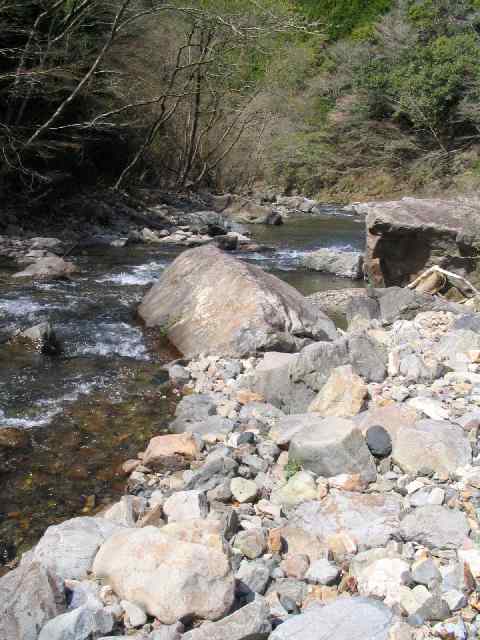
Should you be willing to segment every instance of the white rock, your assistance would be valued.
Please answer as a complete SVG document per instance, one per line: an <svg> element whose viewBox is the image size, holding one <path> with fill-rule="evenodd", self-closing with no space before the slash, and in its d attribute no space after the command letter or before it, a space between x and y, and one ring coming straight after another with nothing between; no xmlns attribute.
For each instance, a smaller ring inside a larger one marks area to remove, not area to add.
<svg viewBox="0 0 480 640"><path fill-rule="evenodd" d="M385 599L385 604L391 606L400 602L401 594L400 587L404 585L409 573L409 564L403 560L396 558L385 558L374 562L368 565L360 574L357 579L359 592L364 595L380 597Z"/></svg>
<svg viewBox="0 0 480 640"><path fill-rule="evenodd" d="M195 490L189 491L179 491L175 493L166 500L163 506L163 510L169 522L188 520L194 518L206 518L208 514L208 502L206 496L202 491Z"/></svg>
<svg viewBox="0 0 480 640"><path fill-rule="evenodd" d="M253 502L256 498L258 493L258 488L256 484L253 480L250 480L239 477L236 477L231 480L230 487L232 494L237 501L241 503Z"/></svg>
<svg viewBox="0 0 480 640"><path fill-rule="evenodd" d="M338 567L326 559L319 559L311 563L306 575L306 580L309 582L314 584L329 585L333 584L339 576L340 572Z"/></svg>
<svg viewBox="0 0 480 640"><path fill-rule="evenodd" d="M126 628L133 628L143 626L147 621L147 617L145 611L140 607L134 603L127 600L123 600L119 603L125 612L125 616L124 620Z"/></svg>

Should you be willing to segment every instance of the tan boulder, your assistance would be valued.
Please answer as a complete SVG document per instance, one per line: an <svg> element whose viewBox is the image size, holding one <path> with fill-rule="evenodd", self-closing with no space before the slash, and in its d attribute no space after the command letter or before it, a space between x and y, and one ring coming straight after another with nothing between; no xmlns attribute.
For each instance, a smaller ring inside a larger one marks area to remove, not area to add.
<svg viewBox="0 0 480 640"><path fill-rule="evenodd" d="M235 582L227 554L203 545L180 541L154 527L147 527L142 529L128 530L113 536L101 547L94 561L93 572L95 576L109 584L120 598L131 601L144 608L147 613L158 618L164 624L172 624L183 618L218 620L228 613L234 601Z"/></svg>
<svg viewBox="0 0 480 640"><path fill-rule="evenodd" d="M351 417L357 415L363 408L368 392L367 386L361 377L356 374L350 364L334 369L330 375L326 383L319 392L317 396L310 405L308 410L324 417L332 416L341 417Z"/></svg>
<svg viewBox="0 0 480 640"><path fill-rule="evenodd" d="M181 469L185 468L190 460L197 458L200 453L200 448L198 442L192 433L183 433L181 434L172 434L157 436L151 439L143 458L143 464L155 469Z"/></svg>
<svg viewBox="0 0 480 640"><path fill-rule="evenodd" d="M147 326L160 328L185 357L192 358L202 353L238 357L266 350L297 351L314 340L333 340L338 335L333 323L294 288L272 275L255 266L239 260L212 246L208 245L183 252L163 273L160 279L145 296L137 311Z"/></svg>

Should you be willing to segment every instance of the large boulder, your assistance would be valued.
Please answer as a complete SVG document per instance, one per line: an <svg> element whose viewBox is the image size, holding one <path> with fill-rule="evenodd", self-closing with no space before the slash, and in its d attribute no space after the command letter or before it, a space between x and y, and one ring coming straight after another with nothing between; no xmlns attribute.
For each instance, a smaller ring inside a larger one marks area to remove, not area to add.
<svg viewBox="0 0 480 640"><path fill-rule="evenodd" d="M228 558L223 552L203 545L180 541L164 534L155 527L150 526L140 529L120 532L108 540L100 549L95 559L93 570L96 577L105 580L113 589L118 596L142 606L149 614L156 617L164 624L172 624L183 618L218 620L228 613L234 601L235 582Z"/></svg>
<svg viewBox="0 0 480 640"><path fill-rule="evenodd" d="M371 548L379 546L384 546L389 539L398 532L401 504L401 498L393 494L365 494L334 490L322 501L305 502L296 509L291 521L292 525L301 528L325 541L331 537L343 532L348 533L361 548Z"/></svg>
<svg viewBox="0 0 480 640"><path fill-rule="evenodd" d="M91 569L96 554L101 545L113 534L123 529L121 525L103 518L77 517L66 521L58 525L49 527L32 552L32 559L39 562L56 576L62 579L83 579Z"/></svg>
<svg viewBox="0 0 480 640"><path fill-rule="evenodd" d="M65 609L64 593L48 569L37 562L25 561L18 568L6 574L0 581L0 640L37 640L39 633L48 620L62 613Z"/></svg>
<svg viewBox="0 0 480 640"><path fill-rule="evenodd" d="M372 283L377 286L405 285L430 266L435 265L466 275L474 284L479 282L478 260L480 241L480 200L474 198L453 200L404 198L398 201L362 204L362 210L366 213L367 241L366 270Z"/></svg>
<svg viewBox="0 0 480 640"><path fill-rule="evenodd" d="M304 255L301 260L302 264L309 269L332 274L342 277L353 279L361 279L363 275L363 257L361 253L357 252L349 252L324 248Z"/></svg>
<svg viewBox="0 0 480 640"><path fill-rule="evenodd" d="M273 631L268 640L389 640L389 632L395 621L395 617L392 611L385 605L377 600L360 597L342 597L324 606L312 606L300 615L291 617Z"/></svg>
<svg viewBox="0 0 480 640"><path fill-rule="evenodd" d="M313 340L334 340L338 335L332 322L295 289L274 276L257 267L238 260L211 246L205 246L182 253L166 271L144 298L139 308L139 313L147 326L161 329L175 346L187 357L194 357L202 353L240 357L260 351L275 350L291 352L298 350Z"/></svg>
<svg viewBox="0 0 480 640"><path fill-rule="evenodd" d="M294 435L290 443L289 454L289 459L299 463L305 469L312 471L320 476L331 477L342 474L358 474L366 481L373 481L376 477L376 470L374 460L370 453L360 430L352 421L336 417L320 418Z"/></svg>

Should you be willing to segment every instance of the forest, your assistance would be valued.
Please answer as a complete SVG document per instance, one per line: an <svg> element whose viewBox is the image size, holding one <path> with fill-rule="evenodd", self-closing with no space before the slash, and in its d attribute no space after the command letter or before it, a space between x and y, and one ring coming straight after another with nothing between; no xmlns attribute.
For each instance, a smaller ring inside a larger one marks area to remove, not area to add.
<svg viewBox="0 0 480 640"><path fill-rule="evenodd" d="M218 192L273 188L336 200L401 193L466 192L476 189L480 181L479 139L480 133L480 0L171 0L1 0L0 141L0 187L4 203L23 201L29 206L73 189L102 188L123 191L139 187L178 190L205 188Z"/></svg>

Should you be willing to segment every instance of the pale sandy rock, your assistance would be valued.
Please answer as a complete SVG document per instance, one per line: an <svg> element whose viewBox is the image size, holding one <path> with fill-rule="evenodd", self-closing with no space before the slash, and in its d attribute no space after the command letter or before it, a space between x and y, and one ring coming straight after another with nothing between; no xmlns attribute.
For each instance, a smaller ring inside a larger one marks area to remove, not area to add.
<svg viewBox="0 0 480 640"><path fill-rule="evenodd" d="M95 559L93 570L96 577L111 585L117 595L123 599L130 600L143 607L147 613L158 618L163 624L171 624L184 617L217 620L228 612L234 601L234 579L227 556L223 553L202 545L183 542L165 535L157 527L146 528L122 532L112 537L102 546Z"/></svg>
<svg viewBox="0 0 480 640"><path fill-rule="evenodd" d="M319 392L317 396L310 405L308 410L318 414L323 417L333 416L340 417L351 417L357 415L363 407L368 393L368 388L362 378L355 373L350 365L346 365L333 370L326 383Z"/></svg>

